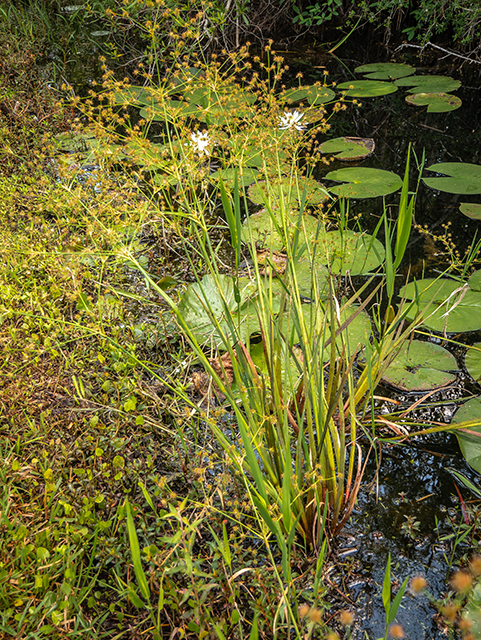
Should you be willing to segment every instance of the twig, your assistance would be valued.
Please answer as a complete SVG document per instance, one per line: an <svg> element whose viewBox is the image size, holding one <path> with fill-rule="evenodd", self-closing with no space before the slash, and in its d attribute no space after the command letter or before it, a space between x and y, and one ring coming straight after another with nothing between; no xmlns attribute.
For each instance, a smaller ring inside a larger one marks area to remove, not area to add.
<svg viewBox="0 0 481 640"><path fill-rule="evenodd" d="M423 50L428 46L430 46L443 52L447 54L447 55L451 55L462 59L472 63L481 64L481 61L475 60L454 52L450 51L430 42L429 42L424 45L417 45L408 43L404 43L395 49L395 52L405 47L417 48Z"/></svg>

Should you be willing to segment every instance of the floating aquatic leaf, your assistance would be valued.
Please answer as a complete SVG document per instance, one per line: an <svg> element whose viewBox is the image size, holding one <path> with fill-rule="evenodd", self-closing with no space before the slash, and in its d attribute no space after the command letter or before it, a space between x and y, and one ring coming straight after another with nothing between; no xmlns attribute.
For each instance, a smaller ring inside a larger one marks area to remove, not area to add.
<svg viewBox="0 0 481 640"><path fill-rule="evenodd" d="M222 178L222 180L226 187L230 188L234 188L235 180L237 174L238 186L246 186L254 183L259 172L253 169L246 168L241 171L236 168L228 168L215 171L208 178L217 182Z"/></svg>
<svg viewBox="0 0 481 640"><path fill-rule="evenodd" d="M460 82L449 77L433 75L427 76L412 76L399 79L395 81L395 85L406 87L414 87L409 90L413 93L437 93L441 92L446 93L452 92L461 86Z"/></svg>
<svg viewBox="0 0 481 640"><path fill-rule="evenodd" d="M481 473L481 396L472 399L460 406L453 417L452 422L454 424L471 420L478 421L474 425L462 430L460 429L454 431L457 437L463 455L468 464L479 473Z"/></svg>
<svg viewBox="0 0 481 640"><path fill-rule="evenodd" d="M391 172L383 170L370 168L358 167L356 168L344 168L328 173L325 177L326 179L348 183L338 186L330 187L329 191L341 197L352 198L369 198L378 196L387 195L396 191L402 187L402 181L400 177Z"/></svg>
<svg viewBox="0 0 481 640"><path fill-rule="evenodd" d="M139 103L142 99L153 100L152 95L152 91L149 87L137 86L132 85L121 89L114 93L114 105L133 105Z"/></svg>
<svg viewBox="0 0 481 640"><path fill-rule="evenodd" d="M346 91L346 95L350 97L377 97L393 93L397 90L397 86L392 83L372 80L357 80L346 82L337 85L337 90Z"/></svg>
<svg viewBox="0 0 481 640"><path fill-rule="evenodd" d="M339 318L336 316L334 331L338 331L343 324L344 330L336 335L336 345L338 354L344 353L344 357L350 358L362 349L373 333L369 316L365 311L359 311L359 305L351 304L341 308ZM331 338L330 321L330 312L315 304L303 304L302 311L309 340L316 341L319 335L323 335L326 342ZM288 335L290 345L300 342L298 313L295 309L289 307L277 320L283 335ZM331 354L330 345L325 345L321 358L324 362L329 361Z"/></svg>
<svg viewBox="0 0 481 640"><path fill-rule="evenodd" d="M433 172L445 174L450 177L439 177L423 178L425 184L434 189L445 192L455 194L468 195L481 194L481 165L466 163L447 162L432 165L426 169Z"/></svg>
<svg viewBox="0 0 481 640"><path fill-rule="evenodd" d="M162 103L154 102L150 105L146 106L140 110L140 116L149 121L169 121L174 118L184 117L189 115L193 116L194 115L198 116L198 110L196 106L185 102L176 100L166 100Z"/></svg>
<svg viewBox="0 0 481 640"><path fill-rule="evenodd" d="M184 320L198 342L202 344L212 344L219 347L223 346L222 333L234 343L239 338L243 340L258 329L258 320L254 305L250 301L255 295L255 287L250 280L239 281L240 303L239 307L235 300L235 290L233 278L225 275L220 275L216 278L211 275L205 275L201 281L189 286L182 297L179 306L179 310ZM218 329L213 321L215 317L221 329ZM236 327L236 335L232 335L232 326Z"/></svg>
<svg viewBox="0 0 481 640"><path fill-rule="evenodd" d="M368 156L372 153L375 147L375 143L373 139L369 138L347 137L340 137L323 142L319 147L320 151L325 154L330 153L334 154L337 160L358 160Z"/></svg>
<svg viewBox="0 0 481 640"><path fill-rule="evenodd" d="M424 318L423 325L438 332L456 333L481 329L481 292L471 289L467 283L444 279L423 279L410 283L401 289L400 296L404 296L408 301L413 299L414 303L409 313L409 318L413 319L418 312L423 312Z"/></svg>
<svg viewBox="0 0 481 640"><path fill-rule="evenodd" d="M461 203L460 210L463 214L472 219L481 221L481 204L473 203Z"/></svg>
<svg viewBox="0 0 481 640"><path fill-rule="evenodd" d="M264 209L255 214L249 215L243 225L241 235L242 241L249 244L253 241L260 247L267 247L273 250L281 250L285 247L284 234L280 232L276 225L281 225L280 216L278 221L274 221L272 215L268 210ZM325 234L324 227L318 218L308 215L292 212L286 215L287 232L290 243L296 232L299 236L299 243L302 245L309 243L315 238L319 228L319 234Z"/></svg>
<svg viewBox="0 0 481 640"><path fill-rule="evenodd" d="M256 204L269 204L276 206L281 200L286 207L294 207L299 206L304 199L307 204L318 204L330 198L325 187L312 178L306 178L301 176L296 179L288 178L284 178L267 181L262 181L250 186L248 193L250 199Z"/></svg>
<svg viewBox="0 0 481 640"><path fill-rule="evenodd" d="M332 100L335 98L335 92L328 88L321 85L311 85L309 86L303 86L286 90L280 95L280 98L290 103L306 100L312 105L315 104L323 104Z"/></svg>
<svg viewBox="0 0 481 640"><path fill-rule="evenodd" d="M379 80L385 80L401 78L415 73L416 69L410 65L398 63L373 63L359 66L360 67L355 68L355 72L365 74L366 79Z"/></svg>
<svg viewBox="0 0 481 640"><path fill-rule="evenodd" d="M481 383L481 342L478 342L469 347L466 353L465 358L465 364L466 368L471 376L476 382Z"/></svg>
<svg viewBox="0 0 481 640"><path fill-rule="evenodd" d="M385 249L381 242L368 234L362 234L351 231L331 231L319 238L316 250L317 257L334 273L344 273L348 272L352 275L357 275L367 273L378 267L385 259Z"/></svg>
<svg viewBox="0 0 481 640"><path fill-rule="evenodd" d="M457 376L452 371L457 370L457 364L454 356L441 346L433 343L413 340L407 346L403 346L385 372L382 379L389 384L404 391L410 392L417 391L425 391L443 387L453 382Z"/></svg>
<svg viewBox="0 0 481 640"><path fill-rule="evenodd" d="M481 270L478 270L472 274L469 279L468 282L470 288L475 291L481 291Z"/></svg>
<svg viewBox="0 0 481 640"><path fill-rule="evenodd" d="M463 104L459 97L445 93L420 93L408 95L405 99L407 103L416 106L428 106L427 112L431 113L439 113L453 111L457 109Z"/></svg>

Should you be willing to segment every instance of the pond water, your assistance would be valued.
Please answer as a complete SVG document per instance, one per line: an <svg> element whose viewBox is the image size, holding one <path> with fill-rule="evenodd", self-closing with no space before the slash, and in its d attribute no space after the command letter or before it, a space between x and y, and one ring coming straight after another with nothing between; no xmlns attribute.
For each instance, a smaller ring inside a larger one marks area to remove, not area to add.
<svg viewBox="0 0 481 640"><path fill-rule="evenodd" d="M459 497L447 467L454 467L479 484L479 478L464 461L454 436L441 434L402 445L383 448L380 468L372 453L356 511L336 544L327 577L338 605L356 612L353 639L383 637L385 621L381 592L387 557L391 554L393 575L401 584L406 576L424 575L434 596L438 597L445 592L448 562L469 550L473 543L469 537L453 551L453 540L445 538L463 527ZM361 109L352 106L332 120L329 137L352 136L375 139L375 152L361 165L393 171L403 176L409 142L420 159L425 151L427 166L439 162L464 162L481 164L481 67L432 49L419 56L417 50L405 47L395 57L395 61L415 65L419 74L449 75L463 83L456 93L462 100L462 108L449 113L427 113L426 109L407 105L401 90L381 98L365 98ZM480 223L459 213L459 205L466 197L433 191L421 183L416 208L416 223L429 228L429 236L413 232L405 259L405 273L432 275L446 268L446 259L432 241L432 236L443 232L443 225L450 223L456 247L463 253L481 230ZM312 45L280 51L290 66L292 76L301 71L307 84L322 78L324 68L328 69L330 81L343 82L361 77L352 71L363 63L392 61L387 52L361 36L355 36L330 56L323 47ZM447 637L434 618L435 611L425 598L406 595L397 618L410 640L430 640ZM431 398L430 402L441 402L441 406L419 409L418 418L449 422L456 407L456 400L470 394L479 394L479 387L470 382L462 366L463 348L446 346L457 356L460 369L455 385ZM372 232L377 223L381 204L378 198L350 202L352 213L362 213L361 227ZM397 395L385 387L377 395L392 397L405 408L418 397ZM83 76L67 78L73 84L88 85L93 78L85 78L85 68L97 72L95 62L88 67L81 65ZM471 332L458 338L469 343L481 341L481 332ZM322 180L324 172L348 165L335 163L317 176ZM467 490L461 490L465 502L472 499ZM411 163L412 179L416 176L415 163Z"/></svg>

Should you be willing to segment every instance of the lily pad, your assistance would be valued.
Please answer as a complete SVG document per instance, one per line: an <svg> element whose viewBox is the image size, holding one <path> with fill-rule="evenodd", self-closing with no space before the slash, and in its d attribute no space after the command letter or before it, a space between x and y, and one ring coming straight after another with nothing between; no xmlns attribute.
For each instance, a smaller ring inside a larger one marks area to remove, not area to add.
<svg viewBox="0 0 481 640"><path fill-rule="evenodd" d="M401 78L415 73L416 69L410 65L398 63L373 63L371 64L361 65L355 69L355 72L366 74L365 77L372 80L385 80Z"/></svg>
<svg viewBox="0 0 481 640"><path fill-rule="evenodd" d="M297 181L287 177L270 181L261 181L250 187L248 193L250 199L256 204L264 205L269 203L274 207L282 200L286 207L297 207L304 199L306 203L313 204L318 204L330 198L325 187L312 178L308 178L300 177Z"/></svg>
<svg viewBox="0 0 481 640"><path fill-rule="evenodd" d="M402 187L402 181L399 176L391 172L383 170L370 168L359 167L355 168L344 168L334 171L328 173L325 177L327 179L346 183L339 186L330 187L329 191L341 197L352 198L368 198L387 195L396 191Z"/></svg>
<svg viewBox="0 0 481 640"><path fill-rule="evenodd" d="M132 85L125 87L114 93L114 105L134 105L139 103L143 104L142 99L153 100L152 95L152 91L149 87L137 86Z"/></svg>
<svg viewBox="0 0 481 640"><path fill-rule="evenodd" d="M466 353L465 358L465 364L466 368L471 376L476 382L481 383L481 342L478 342L469 347Z"/></svg>
<svg viewBox="0 0 481 640"><path fill-rule="evenodd" d="M256 181L256 177L258 174L257 170L247 168L243 169L242 173L236 168L228 168L215 171L208 177L218 183L221 178L225 186L232 189L235 183L235 177L237 174L238 186L246 186L251 184Z"/></svg>
<svg viewBox="0 0 481 640"><path fill-rule="evenodd" d="M422 178L426 185L434 189L445 192L455 194L468 195L481 194L481 165L466 163L447 162L432 165L426 169L433 172L445 174L450 177L440 177Z"/></svg>
<svg viewBox="0 0 481 640"><path fill-rule="evenodd" d="M406 87L414 87L409 90L413 93L437 93L441 92L446 93L454 91L461 86L460 82L449 77L445 76L431 75L432 76L427 75L425 76L412 76L399 79L395 81L395 85Z"/></svg>
<svg viewBox="0 0 481 640"><path fill-rule="evenodd" d="M258 319L252 299L255 298L255 285L249 280L239 281L240 304L238 305L235 299L234 279L225 275L219 275L217 279L210 275L205 275L201 281L188 286L179 304L180 313L197 341L201 344L215 345L221 348L224 344L221 333L234 343L238 339L245 340L247 336L254 332L258 329ZM236 334L232 335L232 326L236 326ZM215 326L214 317L220 327Z"/></svg>
<svg viewBox="0 0 481 640"><path fill-rule="evenodd" d="M450 94L438 92L440 93L419 93L408 95L405 99L407 103L416 106L428 106L427 112L431 113L439 113L453 111L457 109L462 105L462 100L458 97Z"/></svg>
<svg viewBox="0 0 481 640"><path fill-rule="evenodd" d="M351 231L333 231L319 237L316 254L332 272L344 274L348 272L352 275L366 274L376 268L385 260L385 249L381 242L368 234L361 234Z"/></svg>
<svg viewBox="0 0 481 640"><path fill-rule="evenodd" d="M155 102L149 105L143 107L140 111L140 116L148 121L168 121L174 118L179 117L198 115L198 110L196 106L179 100L165 100L163 103Z"/></svg>
<svg viewBox="0 0 481 640"><path fill-rule="evenodd" d="M369 315L364 311L359 311L359 305L351 304L341 308L339 318L336 317L334 331L338 331L342 325L346 325L342 331L336 335L336 346L339 356L344 350L344 355L349 359L356 353L369 341L372 334L372 329ZM330 323L330 314L316 304L306 304L301 306L309 338L312 342L319 340L319 335L323 336L326 341L331 338ZM281 327L283 333L289 336L289 344L295 344L302 340L299 334L297 312L289 308L277 321L282 323ZM322 360L325 362L329 360L331 355L330 346L326 345L322 354Z"/></svg>
<svg viewBox="0 0 481 640"><path fill-rule="evenodd" d="M479 425L469 427L465 429L459 429L454 431L457 437L463 455L468 464L479 473L481 473L481 395L463 404L456 412L452 420L454 424L471 420L479 421Z"/></svg>
<svg viewBox="0 0 481 640"><path fill-rule="evenodd" d="M281 225L280 219L275 222L272 215L268 210L264 209L255 214L249 215L242 226L241 238L243 242L250 244L251 240L260 247L265 246L273 250L281 250L285 248L284 233L278 229L276 225ZM299 235L299 243L302 244L310 243L316 236L320 222L318 218L310 215L303 215L293 212L286 215L287 233L290 242L297 232ZM319 231L320 235L325 235L324 226L321 224Z"/></svg>
<svg viewBox="0 0 481 640"><path fill-rule="evenodd" d="M337 85L337 90L346 91L346 95L349 97L377 97L393 93L397 90L397 86L392 83L372 80L357 80L346 82Z"/></svg>
<svg viewBox="0 0 481 640"><path fill-rule="evenodd" d="M424 326L439 332L457 333L481 329L481 292L472 289L469 284L447 279L424 279L410 283L401 289L400 295L409 300L413 300L414 304L408 315L412 319L421 311L425 318L423 322Z"/></svg>
<svg viewBox="0 0 481 640"><path fill-rule="evenodd" d="M478 270L472 274L469 279L468 282L470 288L475 291L481 291L481 270Z"/></svg>
<svg viewBox="0 0 481 640"><path fill-rule="evenodd" d="M312 105L319 104L323 104L332 100L335 98L335 92L328 88L320 85L311 85L309 86L303 86L296 88L289 89L283 92L280 97L289 103L291 103L306 100Z"/></svg>
<svg viewBox="0 0 481 640"><path fill-rule="evenodd" d="M320 151L325 154L330 153L334 154L337 160L359 160L364 158L371 154L375 147L375 143L373 139L369 138L347 137L340 137L323 142L319 147Z"/></svg>
<svg viewBox="0 0 481 640"><path fill-rule="evenodd" d="M403 391L410 392L422 392L443 387L453 382L457 376L452 371L458 369L455 357L445 349L439 345L429 342L414 340L400 350L382 377L383 381Z"/></svg>
<svg viewBox="0 0 481 640"><path fill-rule="evenodd" d="M463 214L472 219L481 221L481 204L473 203L461 203L460 210Z"/></svg>

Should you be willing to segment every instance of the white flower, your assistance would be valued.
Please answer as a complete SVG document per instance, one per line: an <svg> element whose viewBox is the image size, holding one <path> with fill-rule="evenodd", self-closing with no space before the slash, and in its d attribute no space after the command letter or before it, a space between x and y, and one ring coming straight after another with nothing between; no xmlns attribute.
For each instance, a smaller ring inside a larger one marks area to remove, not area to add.
<svg viewBox="0 0 481 640"><path fill-rule="evenodd" d="M191 134L191 145L195 148L193 149L201 155L205 154L209 156L209 151L208 147L212 144L207 132L196 131Z"/></svg>
<svg viewBox="0 0 481 640"><path fill-rule="evenodd" d="M285 110L284 115L280 116L280 124L279 129L284 130L294 128L299 131L305 130L305 125L300 122L302 119L304 114L301 113L296 110L294 112L286 111Z"/></svg>

